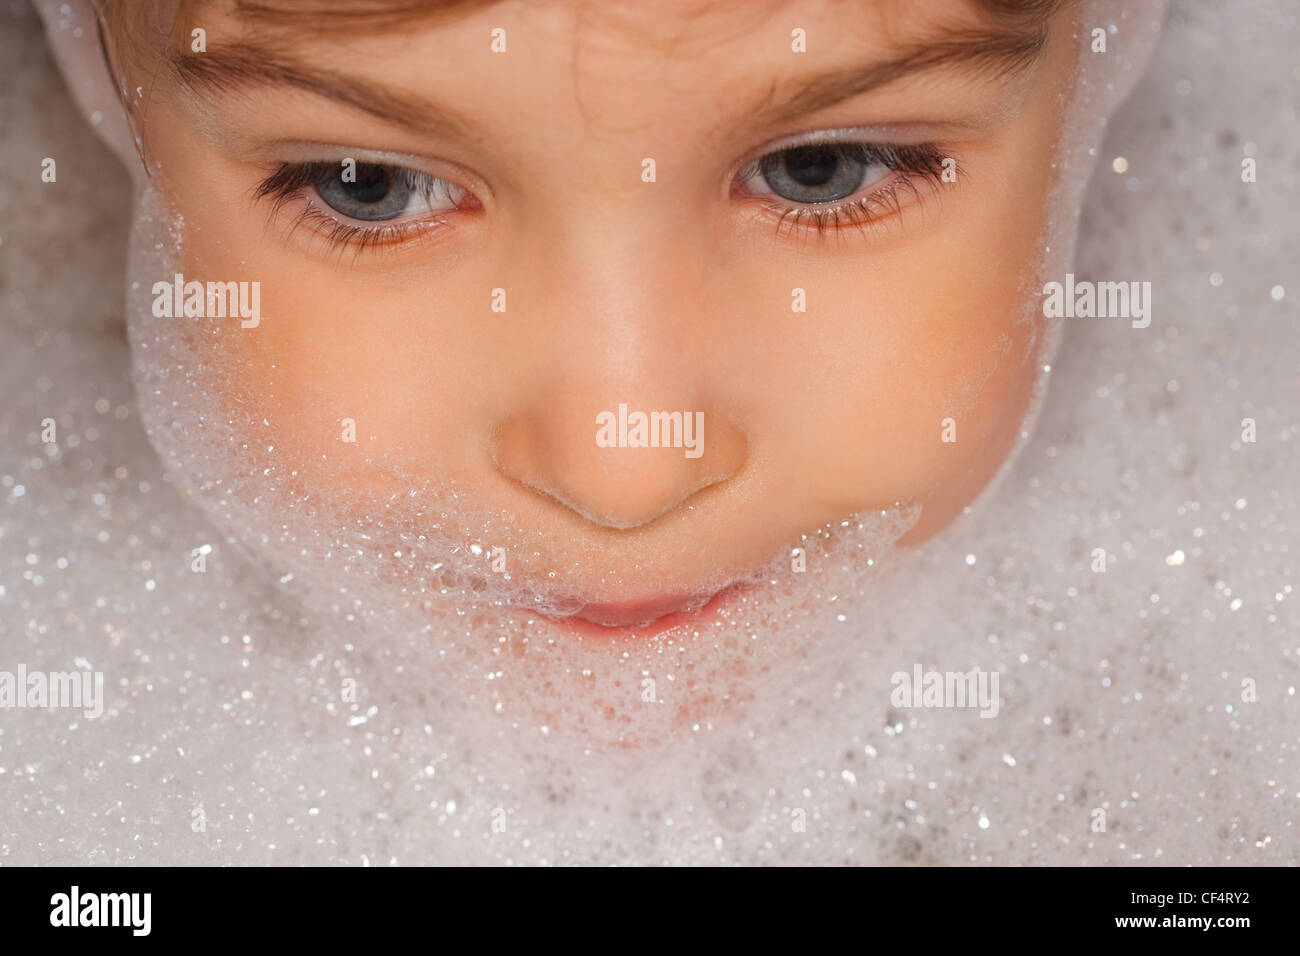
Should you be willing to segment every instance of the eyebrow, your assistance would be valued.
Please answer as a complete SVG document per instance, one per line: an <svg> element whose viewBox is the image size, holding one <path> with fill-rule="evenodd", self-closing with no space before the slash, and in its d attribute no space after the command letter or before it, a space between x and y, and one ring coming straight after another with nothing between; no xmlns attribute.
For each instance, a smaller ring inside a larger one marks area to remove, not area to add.
<svg viewBox="0 0 1300 956"><path fill-rule="evenodd" d="M782 81L775 80L764 100L746 114L748 121L761 124L777 124L836 104L890 84L906 76L950 68L996 79L1011 79L1027 71L1038 59L1047 41L1046 26L1038 29L1005 31L969 30L950 32L941 38L918 41L886 60L835 71L798 82L789 93L782 93Z"/></svg>
<svg viewBox="0 0 1300 956"><path fill-rule="evenodd" d="M745 115L750 124L777 124L811 113L890 84L902 77L952 67L996 78L1010 78L1027 70L1038 58L1046 42L1046 27L1033 30L992 31L964 30L917 42L886 60L842 69L798 81L789 92L781 92L787 83L774 81L765 98ZM440 138L476 139L474 126L446 105L424 101L357 77L339 75L288 59L274 50L249 44L213 47L201 54L180 51L167 57L178 80L190 92L235 90L280 85L303 90L353 107L388 122Z"/></svg>
<svg viewBox="0 0 1300 956"><path fill-rule="evenodd" d="M473 126L448 106L422 101L361 78L341 75L293 61L272 50L252 45L241 45L237 47L213 47L200 55L188 52L169 55L168 60L179 82L190 92L238 90L278 85L302 90L351 106L385 121L442 138L474 138Z"/></svg>

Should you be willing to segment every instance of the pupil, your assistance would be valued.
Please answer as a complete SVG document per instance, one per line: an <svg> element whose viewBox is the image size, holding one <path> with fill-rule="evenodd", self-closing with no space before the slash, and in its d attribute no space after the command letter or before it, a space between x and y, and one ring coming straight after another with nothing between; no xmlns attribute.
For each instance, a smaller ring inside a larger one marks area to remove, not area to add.
<svg viewBox="0 0 1300 956"><path fill-rule="evenodd" d="M821 186L831 181L838 167L839 157L835 150L820 146L795 148L786 155L786 171L795 182L804 186Z"/></svg>
<svg viewBox="0 0 1300 956"><path fill-rule="evenodd" d="M379 166L359 166L356 171L356 182L341 182L342 190L347 197L361 204L374 204L386 197L391 189L391 180L386 169Z"/></svg>

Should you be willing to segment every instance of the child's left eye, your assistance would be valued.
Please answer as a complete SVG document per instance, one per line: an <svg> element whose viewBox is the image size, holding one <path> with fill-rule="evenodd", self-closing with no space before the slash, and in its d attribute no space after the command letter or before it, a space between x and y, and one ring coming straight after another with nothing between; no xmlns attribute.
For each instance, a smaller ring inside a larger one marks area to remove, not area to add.
<svg viewBox="0 0 1300 956"><path fill-rule="evenodd" d="M923 198L923 185L942 181L948 164L956 164L933 144L906 145L845 141L802 143L770 152L746 164L737 175L736 194L759 198L779 212L778 233L785 227L796 229L807 227L819 232L828 232L850 225L862 227L901 211L906 201Z"/></svg>
<svg viewBox="0 0 1300 956"><path fill-rule="evenodd" d="M885 163L870 155L863 144L820 144L801 146L770 153L758 160L746 181L752 194L761 195L761 187L787 200L806 204L835 202L850 196L865 185L869 185L886 177L892 171Z"/></svg>

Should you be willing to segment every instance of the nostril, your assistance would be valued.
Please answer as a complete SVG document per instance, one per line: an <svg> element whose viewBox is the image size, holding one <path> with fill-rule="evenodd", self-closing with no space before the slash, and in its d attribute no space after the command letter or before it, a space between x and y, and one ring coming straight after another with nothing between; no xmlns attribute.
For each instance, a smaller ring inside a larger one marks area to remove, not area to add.
<svg viewBox="0 0 1300 956"><path fill-rule="evenodd" d="M601 510L580 500L568 497L551 490L523 482L519 482L532 491L561 505L579 516L588 523L613 530L628 531L648 525L673 512L708 488L725 481L726 477L705 479L695 486L682 491L677 497L665 500L654 505L652 510L633 511L628 507L616 502L614 508Z"/></svg>
<svg viewBox="0 0 1300 956"><path fill-rule="evenodd" d="M583 414L563 418L524 416L502 423L495 431L488 455L495 470L516 485L581 518L586 523L611 530L628 531L646 526L680 509L711 488L731 480L742 469L748 452L744 433L721 416L700 415L713 422L707 446L698 445L701 455L688 457L683 446L648 446L611 441L601 442L602 427L607 438L621 434L618 422L602 424L600 417ZM593 428L580 429L571 425L574 418L593 422Z"/></svg>

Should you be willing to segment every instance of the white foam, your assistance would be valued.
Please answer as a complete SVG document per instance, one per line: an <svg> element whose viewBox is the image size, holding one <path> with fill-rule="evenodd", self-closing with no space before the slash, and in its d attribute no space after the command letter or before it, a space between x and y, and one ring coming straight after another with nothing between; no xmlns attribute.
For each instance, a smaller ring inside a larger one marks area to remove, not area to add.
<svg viewBox="0 0 1300 956"><path fill-rule="evenodd" d="M547 559L512 516L485 512L454 484L406 481L397 500L354 500L344 514L305 507L248 430L222 413L223 368L209 366L140 299L186 234L159 209L137 234L129 271L117 257L125 184L103 158L59 170L69 194L39 194L15 171L0 176L0 201L25 234L3 230L5 381L0 664L106 672L106 717L0 711L0 780L10 794L0 832L3 862L929 862L1295 862L1289 707L1296 659L1295 574L1294 303L1268 290L1298 285L1285 209L1294 208L1296 147L1272 122L1294 97L1286 37L1264 15L1228 31L1211 5L1187 5L1144 90L1097 156L1062 154L1067 176L1046 273L1072 260L1068 234L1090 164L1122 147L1138 190L1105 170L1092 191L1078 271L1134 270L1155 280L1161 313L1150 329L1075 324L1047 346L1053 382L1017 463L967 517L919 551L885 548L915 518L903 509L809 532L804 576L779 552L763 575L781 583L746 599L719 626L629 645L623 653L555 637L541 618L509 609L532 598L489 569L492 546L562 579L574 569ZM997 671L1003 703L998 719L891 705L889 675L914 666ZM0 32L20 103L54 96L58 83L40 57L32 20ZM23 110L3 136L6 156L48 138L59 156L97 155L70 109L58 122ZM1245 140L1258 140L1278 178L1240 205L1234 177L1179 179L1189 154L1231 170ZM130 309L137 399L114 327L124 270L142 284ZM1236 442L1245 415L1260 422L1258 445ZM1226 90L1183 102L1173 83L1190 75L1192 90ZM1213 270L1228 277L1216 299L1195 277ZM60 423L56 448L36 437L47 414ZM253 450L244 458L228 455L232 427ZM1258 702L1241 701L1241 679L1258 681ZM1108 552L1110 571L1090 571L1095 547ZM1243 70L1269 61L1282 64L1277 78ZM1108 832L1091 830L1095 808L1109 812ZM1214 60L1186 58L1213 37ZM207 571L193 571L193 550L203 545Z"/></svg>

